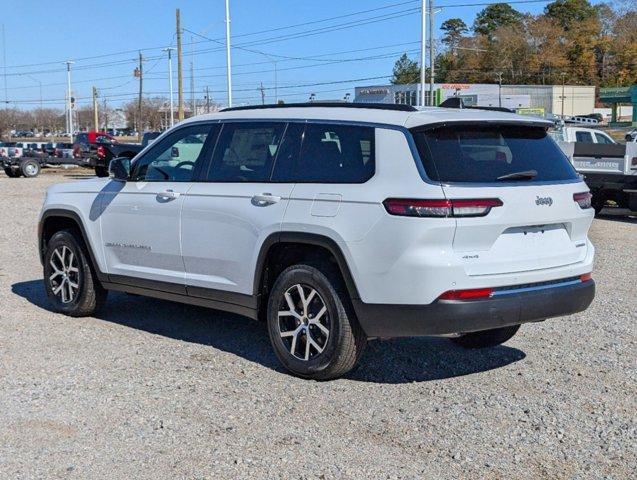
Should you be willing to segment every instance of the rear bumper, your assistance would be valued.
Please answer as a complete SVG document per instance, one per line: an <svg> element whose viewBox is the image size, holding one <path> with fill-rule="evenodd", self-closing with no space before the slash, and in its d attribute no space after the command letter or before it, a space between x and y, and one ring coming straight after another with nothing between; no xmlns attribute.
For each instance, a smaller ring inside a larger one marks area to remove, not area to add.
<svg viewBox="0 0 637 480"><path fill-rule="evenodd" d="M406 305L370 304L355 300L354 305L359 321L367 336L373 338L384 338L439 335L486 330L507 326L540 321L548 318L567 315L583 311L591 304L595 294L595 284L593 280L573 284L556 286L518 293L510 293L481 300L459 301L438 300L428 305Z"/></svg>

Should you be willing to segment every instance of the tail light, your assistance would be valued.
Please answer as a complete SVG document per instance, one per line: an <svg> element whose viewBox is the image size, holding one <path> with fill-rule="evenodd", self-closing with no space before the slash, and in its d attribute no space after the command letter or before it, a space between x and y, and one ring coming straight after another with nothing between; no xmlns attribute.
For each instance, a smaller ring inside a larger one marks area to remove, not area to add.
<svg viewBox="0 0 637 480"><path fill-rule="evenodd" d="M106 153L105 152L105 148L102 146L98 146L97 149L97 153L98 157L105 157Z"/></svg>
<svg viewBox="0 0 637 480"><path fill-rule="evenodd" d="M631 160L631 169L637 169L637 157L633 157Z"/></svg>
<svg viewBox="0 0 637 480"><path fill-rule="evenodd" d="M56 148L55 150L54 148L54 156L56 156L56 157L60 155L60 150Z"/></svg>
<svg viewBox="0 0 637 480"><path fill-rule="evenodd" d="M591 280L592 278L592 273L591 272L584 274L580 275L580 278L581 282L586 282Z"/></svg>
<svg viewBox="0 0 637 480"><path fill-rule="evenodd" d="M422 217L477 217L486 216L493 207L500 207L504 203L499 199L449 199L439 200L405 199L392 198L384 200L383 204L388 213L399 216Z"/></svg>
<svg viewBox="0 0 637 480"><path fill-rule="evenodd" d="M573 200L578 204L580 208L584 209L588 209L592 207L592 194L589 192L582 192L573 194Z"/></svg>
<svg viewBox="0 0 637 480"><path fill-rule="evenodd" d="M491 296L493 292L493 288L480 288L478 289L454 290L448 291L439 296L439 300L469 300L476 299L487 298Z"/></svg>

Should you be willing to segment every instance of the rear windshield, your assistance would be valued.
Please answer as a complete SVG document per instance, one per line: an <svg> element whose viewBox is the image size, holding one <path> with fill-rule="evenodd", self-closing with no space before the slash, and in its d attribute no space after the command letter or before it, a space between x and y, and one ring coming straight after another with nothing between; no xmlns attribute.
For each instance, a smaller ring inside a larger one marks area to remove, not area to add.
<svg viewBox="0 0 637 480"><path fill-rule="evenodd" d="M579 177L565 155L542 127L503 125L447 125L427 130L414 130L413 133L422 162L428 177L433 180L443 182L485 183L503 181L517 181L521 183L572 180ZM527 171L526 175L506 179L501 177Z"/></svg>

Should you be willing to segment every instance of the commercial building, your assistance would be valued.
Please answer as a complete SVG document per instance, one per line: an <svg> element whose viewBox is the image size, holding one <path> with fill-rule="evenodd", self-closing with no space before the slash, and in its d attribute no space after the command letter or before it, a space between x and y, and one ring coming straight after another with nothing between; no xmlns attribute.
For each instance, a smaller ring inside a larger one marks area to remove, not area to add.
<svg viewBox="0 0 637 480"><path fill-rule="evenodd" d="M582 115L592 113L595 101L595 87L591 86L549 85L504 85L500 86L496 84L468 84L454 83L452 84L434 84L434 103L438 104L448 98L454 96L461 97L466 105L483 106L498 106L514 109L530 109L535 110L539 113L559 115ZM354 102L365 103L394 103L414 105L419 105L420 89L420 84L406 84L402 85L380 85L356 87ZM429 104L429 86L425 90L426 104Z"/></svg>
<svg viewBox="0 0 637 480"><path fill-rule="evenodd" d="M637 126L637 84L627 87L603 88L600 89L600 101L611 106L611 122L621 122L621 110L620 105L621 103L628 104L632 107L631 112L631 117L630 121L632 126Z"/></svg>

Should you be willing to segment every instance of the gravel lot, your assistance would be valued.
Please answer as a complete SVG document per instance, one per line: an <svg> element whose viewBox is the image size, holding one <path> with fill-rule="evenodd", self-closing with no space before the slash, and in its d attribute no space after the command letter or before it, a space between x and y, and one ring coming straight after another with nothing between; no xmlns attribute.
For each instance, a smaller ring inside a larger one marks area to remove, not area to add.
<svg viewBox="0 0 637 480"><path fill-rule="evenodd" d="M596 277L599 289L595 302L586 313L526 326L505 346L486 351L465 352L444 339L412 339L370 343L359 368L346 379L325 383L298 380L279 368L263 325L229 314L121 294L111 294L106 310L96 318L72 319L48 311L36 245L36 223L46 186L79 176L70 172L46 173L35 179L10 179L0 174L3 204L0 219L0 478L218 479L223 478L569 478L634 478L637 470L637 334L637 218L610 214L594 221L591 236L597 248Z"/></svg>

